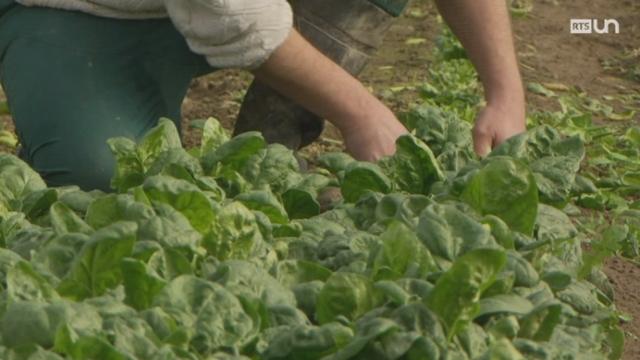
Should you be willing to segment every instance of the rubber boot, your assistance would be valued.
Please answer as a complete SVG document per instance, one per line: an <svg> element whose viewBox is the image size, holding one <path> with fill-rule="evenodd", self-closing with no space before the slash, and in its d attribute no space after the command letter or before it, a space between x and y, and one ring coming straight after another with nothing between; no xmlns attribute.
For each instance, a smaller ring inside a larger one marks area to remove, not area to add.
<svg viewBox="0 0 640 360"><path fill-rule="evenodd" d="M354 76L362 71L375 51L379 48L395 16L399 14L409 0L290 0L295 16L295 27L315 47ZM296 150L313 142L320 136L324 127L324 120L284 97L255 79L248 90L240 110L235 128L235 134L251 131L260 131L269 143L280 143L291 149Z"/></svg>

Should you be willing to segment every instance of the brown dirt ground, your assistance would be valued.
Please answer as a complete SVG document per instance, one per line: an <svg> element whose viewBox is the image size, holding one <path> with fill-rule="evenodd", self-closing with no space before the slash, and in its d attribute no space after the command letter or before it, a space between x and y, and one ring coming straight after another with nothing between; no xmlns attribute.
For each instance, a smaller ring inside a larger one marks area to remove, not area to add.
<svg viewBox="0 0 640 360"><path fill-rule="evenodd" d="M514 30L518 53L525 82L558 83L577 87L596 99L606 95L623 94L640 90L640 84L605 71L601 65L602 61L621 54L625 50L640 49L640 2L636 0L534 0L533 10L527 17L514 19ZM395 111L405 110L418 100L417 92L410 90L423 80L431 58L431 41L435 38L438 27L435 8L430 1L416 0L410 11L395 24L388 35L383 48L360 77L369 88ZM231 129L245 90L252 77L244 72L225 70L195 80L183 106L183 123L184 141L187 146L193 146L199 142L199 132L190 126L190 121L212 116L218 118L227 128ZM616 304L620 310L631 315L634 320L623 325L627 338L623 360L640 360L640 266L619 258L613 258L606 263L605 270L616 290ZM621 35L596 35L578 36L569 34L569 22L570 18L615 18L621 23ZM337 130L329 126L319 141L304 151L309 158L320 152L342 148ZM554 110L558 105L550 99L528 93L529 108ZM407 38L425 37L427 45L405 45ZM0 122L11 128L10 117L0 117ZM390 93L389 87L403 87L407 90ZM633 121L640 124L640 114Z"/></svg>
<svg viewBox="0 0 640 360"><path fill-rule="evenodd" d="M605 265L604 271L613 285L615 290L615 300L617 308L632 317L632 321L622 326L626 336L625 343L624 360L640 360L640 266L634 264L626 260L619 258L612 258L607 261Z"/></svg>

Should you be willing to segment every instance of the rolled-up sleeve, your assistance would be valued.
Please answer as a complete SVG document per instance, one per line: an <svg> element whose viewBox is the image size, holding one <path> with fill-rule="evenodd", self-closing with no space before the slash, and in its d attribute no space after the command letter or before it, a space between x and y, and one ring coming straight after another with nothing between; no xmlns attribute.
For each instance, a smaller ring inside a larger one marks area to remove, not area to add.
<svg viewBox="0 0 640 360"><path fill-rule="evenodd" d="M210 65L217 68L256 68L266 61L269 57L287 38L292 28L293 18L291 7L286 0L165 0L165 4L169 16L178 30L184 35L190 48L194 52L205 56Z"/></svg>

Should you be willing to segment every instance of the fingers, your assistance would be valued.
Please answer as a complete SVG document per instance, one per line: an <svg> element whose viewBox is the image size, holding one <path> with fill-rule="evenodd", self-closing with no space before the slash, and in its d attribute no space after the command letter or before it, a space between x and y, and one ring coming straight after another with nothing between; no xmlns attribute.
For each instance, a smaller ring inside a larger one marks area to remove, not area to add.
<svg viewBox="0 0 640 360"><path fill-rule="evenodd" d="M485 157L491 152L493 143L493 136L488 132L476 127L473 132L474 150L479 157Z"/></svg>
<svg viewBox="0 0 640 360"><path fill-rule="evenodd" d="M389 109L385 107L373 112L366 119L366 126L354 127L346 127L342 129L342 134L345 141L346 149L356 160L374 162L379 160L384 157L393 155L396 151L396 142L399 137L408 133L408 131Z"/></svg>

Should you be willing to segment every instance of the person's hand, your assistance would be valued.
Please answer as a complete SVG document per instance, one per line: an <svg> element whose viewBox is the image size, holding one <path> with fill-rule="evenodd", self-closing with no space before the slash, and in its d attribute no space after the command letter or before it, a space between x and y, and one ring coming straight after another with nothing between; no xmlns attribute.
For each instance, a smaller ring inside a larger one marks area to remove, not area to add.
<svg viewBox="0 0 640 360"><path fill-rule="evenodd" d="M392 112L384 106L363 116L360 121L353 119L347 123L350 125L340 129L343 136L347 151L356 159L362 161L376 161L385 156L393 155L396 150L396 140L401 136L408 133L407 129L400 123Z"/></svg>
<svg viewBox="0 0 640 360"><path fill-rule="evenodd" d="M407 131L390 110L365 88L363 84L308 43L297 31L293 30L289 38L254 73L259 80L320 117L328 120L341 131L347 149L355 159L365 161L375 161L385 156L395 154L395 141Z"/></svg>
<svg viewBox="0 0 640 360"><path fill-rule="evenodd" d="M517 135L526 131L525 107L523 103L517 102L506 102L496 105L489 104L481 111L476 120L473 130L474 150L479 156L484 157L490 153L492 149L499 145L511 137Z"/></svg>

